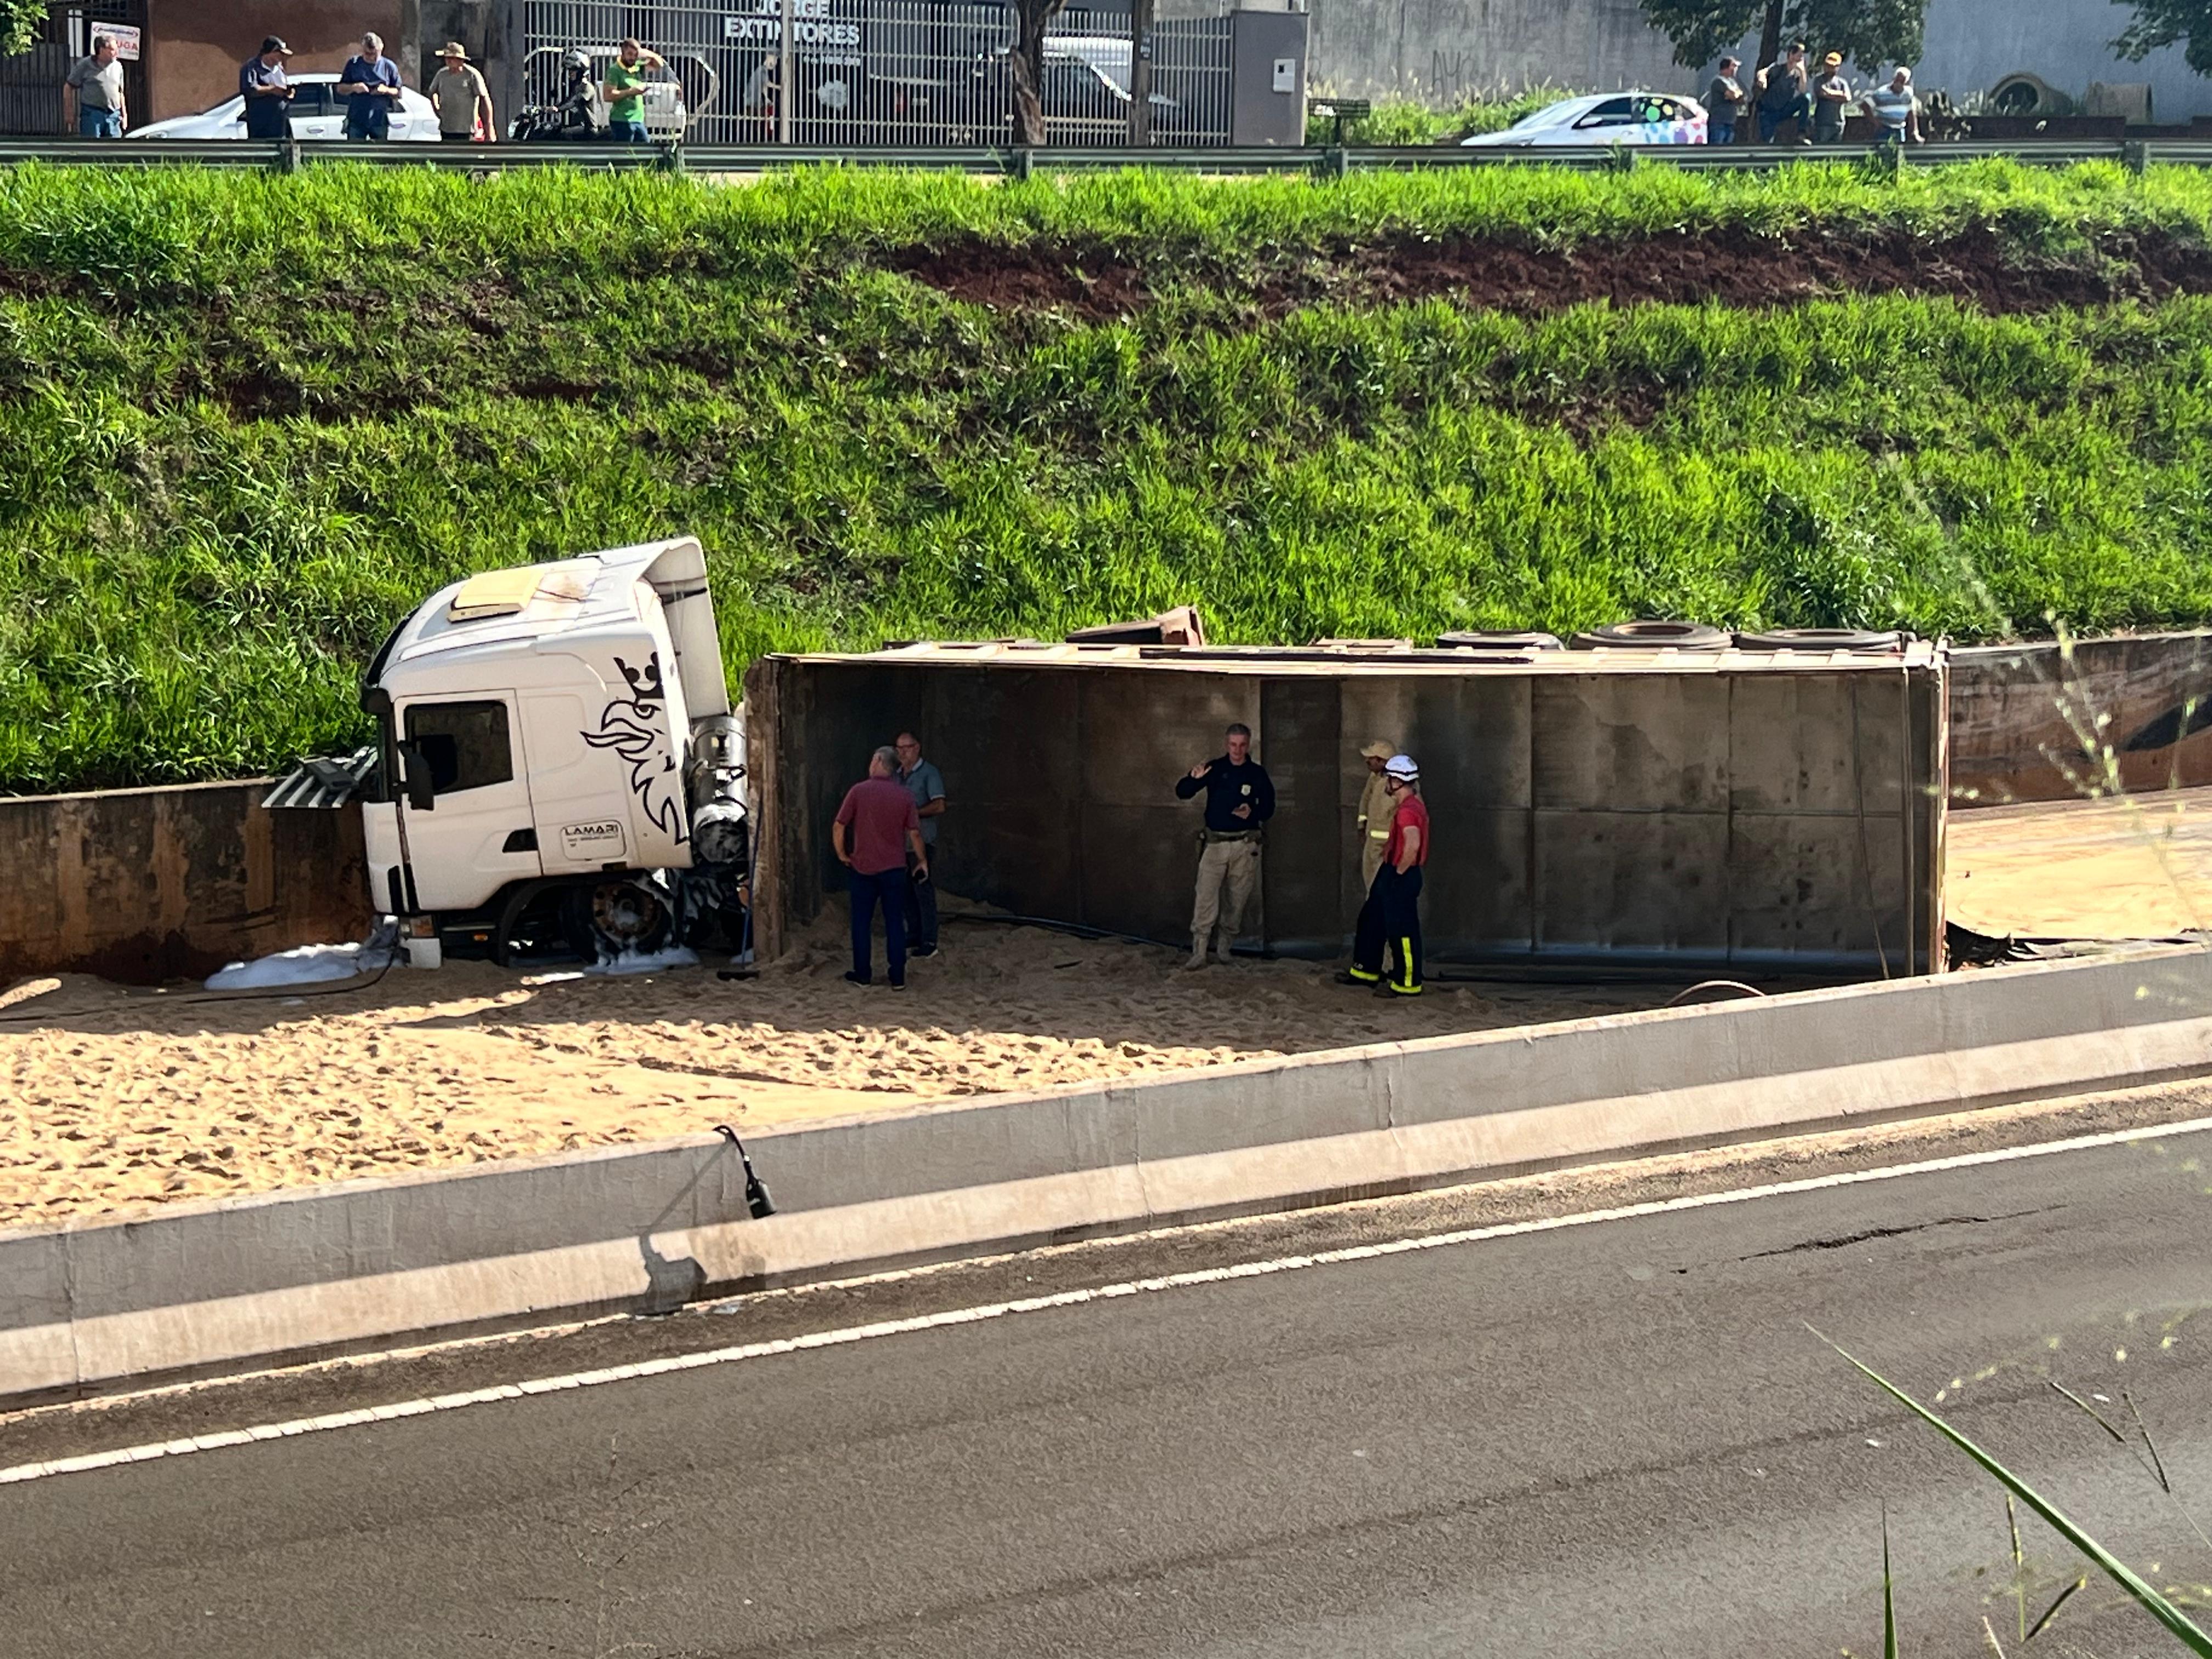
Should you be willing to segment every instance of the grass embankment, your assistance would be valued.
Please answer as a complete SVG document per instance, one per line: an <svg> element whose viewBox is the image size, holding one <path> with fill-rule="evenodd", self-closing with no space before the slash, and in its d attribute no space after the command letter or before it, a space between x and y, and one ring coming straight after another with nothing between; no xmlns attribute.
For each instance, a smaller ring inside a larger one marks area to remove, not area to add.
<svg viewBox="0 0 2212 1659"><path fill-rule="evenodd" d="M954 179L815 174L723 191L671 179L517 175L488 183L329 167L295 177L20 170L0 175L0 787L31 789L234 775L357 737L355 675L398 615L455 574L685 529L707 542L732 670L772 647L865 646L888 635L1036 634L1194 600L1219 637L1265 641L1683 616L1730 624L1892 623L1984 637L2054 617L2081 630L2197 621L2212 610L2206 543L2212 300L2081 306L2067 298L2191 286L2212 224L2212 181L2196 173L1972 167L1879 179L1826 167L1763 178L1486 171L1463 177L1218 183L1133 177L991 188ZM1692 259L1747 304L1765 291L1787 308L1564 304L1589 292L1665 297L1635 275ZM1813 269L1862 289L1899 280L1979 300L1866 293L1804 301ZM995 309L956 297L995 281L994 264L1049 279Z"/></svg>

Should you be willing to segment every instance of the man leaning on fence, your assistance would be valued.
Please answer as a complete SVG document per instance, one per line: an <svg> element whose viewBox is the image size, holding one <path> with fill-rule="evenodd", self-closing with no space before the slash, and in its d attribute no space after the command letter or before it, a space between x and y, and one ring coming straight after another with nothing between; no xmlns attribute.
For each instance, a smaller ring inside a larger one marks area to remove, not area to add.
<svg viewBox="0 0 2212 1659"><path fill-rule="evenodd" d="M127 110L124 83L124 69L115 40L106 35L94 36L89 54L78 59L66 73L64 86L76 102L76 131L80 137L105 139L122 138L127 125Z"/></svg>
<svg viewBox="0 0 2212 1659"><path fill-rule="evenodd" d="M1917 101L1911 85L1911 70L1899 66L1887 87L1870 91L1863 101L1877 122L1876 144L1900 146L1905 142L1922 143Z"/></svg>

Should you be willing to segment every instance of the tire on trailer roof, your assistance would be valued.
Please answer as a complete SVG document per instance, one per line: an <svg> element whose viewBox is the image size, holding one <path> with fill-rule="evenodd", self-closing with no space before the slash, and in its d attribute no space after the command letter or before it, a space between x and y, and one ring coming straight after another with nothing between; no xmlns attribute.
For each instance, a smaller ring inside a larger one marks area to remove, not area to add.
<svg viewBox="0 0 2212 1659"><path fill-rule="evenodd" d="M1736 648L1747 651L1886 652L1899 648L1904 637L1900 631L1848 629L1808 628L1771 629L1753 633L1739 633L1735 637Z"/></svg>
<svg viewBox="0 0 2212 1659"><path fill-rule="evenodd" d="M1719 652L1731 647L1731 635L1723 629L1702 623L1668 620L1643 619L1607 625L1575 634L1570 642L1571 648L1583 650L1603 647L1671 648L1695 652Z"/></svg>
<svg viewBox="0 0 2212 1659"><path fill-rule="evenodd" d="M1486 630L1457 630L1439 635L1436 641L1437 647L1514 650L1557 650L1564 647L1558 635L1540 631Z"/></svg>

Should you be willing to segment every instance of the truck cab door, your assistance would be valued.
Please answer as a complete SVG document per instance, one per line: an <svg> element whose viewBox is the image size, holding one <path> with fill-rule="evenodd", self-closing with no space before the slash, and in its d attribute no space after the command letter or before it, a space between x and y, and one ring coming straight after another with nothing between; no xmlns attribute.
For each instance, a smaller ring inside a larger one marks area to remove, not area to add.
<svg viewBox="0 0 2212 1659"><path fill-rule="evenodd" d="M396 711L401 738L427 764L434 798L427 812L404 805L417 902L425 910L464 910L486 904L508 882L538 877L543 870L531 805L522 726L514 691L476 691L465 699L418 699L401 704Z"/></svg>

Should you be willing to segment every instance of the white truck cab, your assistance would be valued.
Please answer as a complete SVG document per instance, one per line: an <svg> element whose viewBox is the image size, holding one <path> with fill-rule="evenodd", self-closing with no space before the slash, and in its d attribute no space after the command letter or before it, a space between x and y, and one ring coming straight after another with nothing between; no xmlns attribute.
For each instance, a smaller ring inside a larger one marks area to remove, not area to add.
<svg viewBox="0 0 2212 1659"><path fill-rule="evenodd" d="M448 950L506 960L542 945L561 944L587 956L653 951L719 920L726 933L742 915L748 854L739 727L731 708L700 543L685 537L477 575L435 592L394 629L363 677L362 706L378 723L374 765L361 765L364 833L373 905L397 917L415 961L435 962Z"/></svg>

